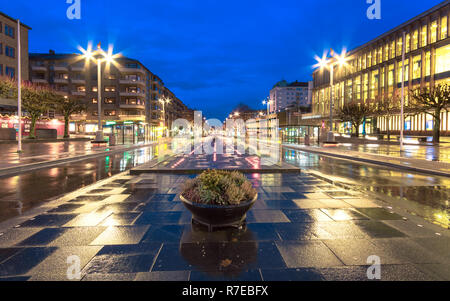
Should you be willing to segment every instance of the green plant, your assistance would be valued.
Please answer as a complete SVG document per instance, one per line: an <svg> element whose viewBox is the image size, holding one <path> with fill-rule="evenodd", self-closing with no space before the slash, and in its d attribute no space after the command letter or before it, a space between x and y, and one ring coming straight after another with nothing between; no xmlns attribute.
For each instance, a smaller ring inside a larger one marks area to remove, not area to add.
<svg viewBox="0 0 450 301"><path fill-rule="evenodd" d="M232 172L216 170L208 170L199 175L197 178L186 181L182 191L182 196L188 200L195 203L200 203L214 205L238 205L242 202L250 201L255 197L256 191L252 186L250 181L241 173L234 171Z"/></svg>

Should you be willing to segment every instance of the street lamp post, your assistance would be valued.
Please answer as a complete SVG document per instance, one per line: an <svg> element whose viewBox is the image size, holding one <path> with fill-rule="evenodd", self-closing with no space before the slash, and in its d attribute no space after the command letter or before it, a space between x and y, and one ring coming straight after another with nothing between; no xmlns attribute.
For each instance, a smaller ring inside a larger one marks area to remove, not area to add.
<svg viewBox="0 0 450 301"><path fill-rule="evenodd" d="M163 112L164 124L164 128L166 128L166 136L167 134L166 121L166 117L165 104L168 104L172 101L168 98L163 98L158 100L160 101L158 102L162 103L163 107Z"/></svg>
<svg viewBox="0 0 450 301"><path fill-rule="evenodd" d="M269 97L262 102L264 104L262 105L267 105L267 116L269 115L269 111L271 102Z"/></svg>
<svg viewBox="0 0 450 301"><path fill-rule="evenodd" d="M334 68L336 65L343 66L346 64L345 49L341 55L336 55L332 49L331 54L336 60L332 62L326 57L321 59L319 58L315 58L318 60L318 64L315 65L315 67L326 68L330 68L330 107L329 105L330 113L330 129L327 135L327 142L334 142L335 140L333 129L333 118L334 90Z"/></svg>
<svg viewBox="0 0 450 301"><path fill-rule="evenodd" d="M102 101L102 63L105 62L108 64L112 63L115 64L114 57L115 59L116 55L112 55L112 48L109 49L107 54L101 47L101 43L98 43L96 52L92 52L89 46L85 52L82 48L83 56L87 61L93 60L97 65L97 78L98 84L97 88L98 96L97 102L98 106L98 128L96 133L95 142L103 142L104 140L103 134L102 117L102 105L101 107Z"/></svg>

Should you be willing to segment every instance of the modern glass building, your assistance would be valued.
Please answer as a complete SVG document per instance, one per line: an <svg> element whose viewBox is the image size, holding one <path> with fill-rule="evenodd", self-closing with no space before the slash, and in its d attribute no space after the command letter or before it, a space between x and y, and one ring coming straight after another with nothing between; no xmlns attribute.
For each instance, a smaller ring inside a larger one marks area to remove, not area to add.
<svg viewBox="0 0 450 301"><path fill-rule="evenodd" d="M381 98L386 98L399 102L402 79L402 51L404 42L406 54L404 83L406 92L419 87L428 87L443 83L450 83L450 52L449 23L450 1L445 1L438 5L367 43L347 53L347 66L334 66L333 109L335 113L345 104L353 101L366 103L370 102L374 103ZM314 82L312 105L315 118L313 123L319 125L324 123L329 124L330 100L331 93L330 78L330 69L323 68L315 70L313 74ZM431 135L434 126L432 116L425 114L406 117L404 127L405 134L416 135ZM365 132L369 134L378 130L385 132L388 125L390 131L394 133L400 131L401 126L400 113L390 118L379 116L373 116L367 119L364 125ZM443 135L450 135L450 114L442 111L441 128ZM343 133L347 132L351 129L350 125L336 120L333 125L335 131ZM404 104L408 105L408 95Z"/></svg>

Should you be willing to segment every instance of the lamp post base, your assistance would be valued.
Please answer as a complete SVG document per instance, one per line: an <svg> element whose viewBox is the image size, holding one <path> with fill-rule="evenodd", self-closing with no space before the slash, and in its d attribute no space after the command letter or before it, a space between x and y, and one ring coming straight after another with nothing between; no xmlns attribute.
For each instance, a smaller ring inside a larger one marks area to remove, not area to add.
<svg viewBox="0 0 450 301"><path fill-rule="evenodd" d="M103 132L104 131L97 131L96 134L95 141L98 142L102 142L104 141Z"/></svg>
<svg viewBox="0 0 450 301"><path fill-rule="evenodd" d="M331 131L330 130L327 134L327 142L335 142L335 137L333 132Z"/></svg>

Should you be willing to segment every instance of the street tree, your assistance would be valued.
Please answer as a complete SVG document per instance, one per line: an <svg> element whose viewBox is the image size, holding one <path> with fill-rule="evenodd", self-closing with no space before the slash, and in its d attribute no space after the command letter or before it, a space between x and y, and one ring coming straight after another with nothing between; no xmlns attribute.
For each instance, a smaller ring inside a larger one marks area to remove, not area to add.
<svg viewBox="0 0 450 301"><path fill-rule="evenodd" d="M346 104L341 108L339 110L337 115L340 120L344 122L350 122L355 129L355 133L356 137L359 137L359 129L360 125L364 122L365 118L369 117L373 112L372 108L368 104L361 102L351 102Z"/></svg>
<svg viewBox="0 0 450 301"><path fill-rule="evenodd" d="M396 93L391 96L385 95L376 100L375 104L373 107L373 113L377 116L381 116L385 117L385 121L386 131L388 142L390 139L390 121L393 115L397 113L400 109L400 99Z"/></svg>
<svg viewBox="0 0 450 301"><path fill-rule="evenodd" d="M35 132L36 122L47 110L51 108L51 104L53 97L54 92L47 88L38 86L28 83L22 85L21 94L22 92L22 105L24 109L28 114L31 120L30 131L29 139L36 139Z"/></svg>
<svg viewBox="0 0 450 301"><path fill-rule="evenodd" d="M73 98L61 95L53 92L52 97L52 103L55 109L64 116L64 121L65 125L64 130L64 138L70 138L69 131L69 123L71 115L80 113L86 110L86 105L82 104L77 100Z"/></svg>
<svg viewBox="0 0 450 301"><path fill-rule="evenodd" d="M442 111L449 111L450 107L450 86L447 84L438 84L438 85L431 87L418 88L411 91L410 96L410 102L408 106L408 115L416 115L422 113L424 113L432 116L434 121L433 130L433 143L440 143L440 136L441 114Z"/></svg>

